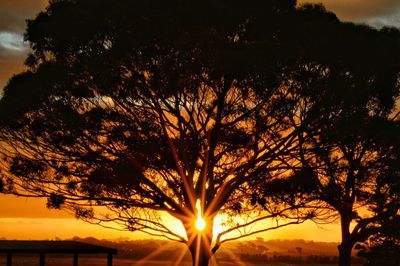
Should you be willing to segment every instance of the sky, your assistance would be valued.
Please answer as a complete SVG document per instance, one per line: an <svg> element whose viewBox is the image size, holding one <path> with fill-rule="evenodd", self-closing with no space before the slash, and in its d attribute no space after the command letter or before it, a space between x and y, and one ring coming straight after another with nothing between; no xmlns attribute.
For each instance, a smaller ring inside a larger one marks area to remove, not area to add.
<svg viewBox="0 0 400 266"><path fill-rule="evenodd" d="M0 195L0 238L15 239L52 239L59 238L66 239L74 236L87 237L91 236L103 239L116 239L121 237L134 239L146 237L141 233L122 232L106 229L79 221L73 215L57 210L47 210L45 199L34 199L18 198L11 196ZM29 45L23 41L23 34L26 24L25 20L31 18L46 6L48 0L0 0L0 90L6 85L9 78L24 69L23 63L26 56L29 52ZM342 20L368 24L376 27L389 26L400 27L400 0L309 0L308 2L324 4L328 10L333 11ZM340 241L339 228L337 224L320 226L308 222L302 225L289 227L275 231L271 231L266 234L258 235L267 239L302 239L318 241ZM180 225L169 220L171 227Z"/></svg>

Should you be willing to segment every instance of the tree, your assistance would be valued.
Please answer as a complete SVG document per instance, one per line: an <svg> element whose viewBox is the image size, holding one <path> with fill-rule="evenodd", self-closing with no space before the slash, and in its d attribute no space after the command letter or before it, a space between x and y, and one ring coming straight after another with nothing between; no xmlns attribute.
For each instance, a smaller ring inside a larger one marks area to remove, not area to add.
<svg viewBox="0 0 400 266"><path fill-rule="evenodd" d="M400 139L399 111L397 104L399 100L399 42L400 32L396 29L383 29L379 31L362 25L341 24L334 19L320 19L330 15L320 6L306 5L302 7L304 24L319 21L319 27L313 27L307 32L301 31L304 40L318 36L325 41L318 42L319 53L311 51L303 64L298 64L285 72L288 89L302 87L303 95L297 106L297 114L292 122L293 127L305 118L311 105L320 112L320 120L315 120L298 133L299 148L290 155L291 159L282 157L282 162L286 161L294 174L287 178L253 184L254 190L262 193L255 194L253 203L264 205L271 202L291 202L309 197L309 206L320 209L319 214L314 220L325 223L340 219L342 241L339 247L339 265L350 265L352 249L356 243L364 241L381 230L380 222L385 216L385 221L391 221L399 209L398 199L393 191L399 179L397 167Z"/></svg>
<svg viewBox="0 0 400 266"><path fill-rule="evenodd" d="M168 1L54 0L36 19L29 21L26 36L32 47L32 54L25 60L29 70L12 78L5 89L0 105L4 160L2 173L5 191L19 195L49 197L49 207L72 209L79 218L95 223L115 222L132 231L139 230L155 236L161 236L188 244L195 265L205 265L223 242L252 234L301 222L315 215L312 207L301 213L296 207L304 205L308 198L286 202L266 202L261 209L252 206L254 186L261 184L271 185L275 180L298 175L299 167L292 165L303 144L302 136L312 139L324 123L328 97L334 95L325 87L318 86L319 101L309 101L313 91L302 83L306 77L293 75L295 69L316 70L323 76L326 62L338 67L341 58L334 57L343 49L350 55L357 47L344 48L347 37L336 47L329 41L340 39L341 34L351 35L355 28L341 24L334 15L321 9L296 9L296 2L291 0L249 1L245 7L240 1ZM246 220L235 220L227 230L216 235L213 247L213 220L222 213L247 215ZM187 236L181 236L162 223L163 213L167 213L182 222ZM237 236L231 234L266 219L285 219L272 228L265 227L252 232L246 231ZM336 53L329 54L314 48L324 44ZM321 37L315 34L323 30L328 32ZM329 28L323 28L316 22L322 22ZM385 35L372 31L379 37Z"/></svg>
<svg viewBox="0 0 400 266"><path fill-rule="evenodd" d="M186 243L190 249L195 265L207 265L209 259L223 242L237 238L231 233L266 219L287 218L272 228L262 228L258 232L301 222L312 214L307 212L303 217L291 212L293 206L283 205L260 211L252 208L242 201L251 180L280 178L286 172L276 159L294 148L297 128L287 127L287 120L293 115L292 106L302 91L289 91L280 84L280 74L292 57L279 42L281 32L287 31L292 22L289 18L297 14L294 1L253 1L244 7L240 1L167 1L55 0L35 19L29 22L25 38L31 43L32 53L25 62L29 70L12 78L4 91L4 96L1 100L1 114L4 160L2 173L6 191L17 195L49 197L49 207L71 209L79 218L95 223L116 223L131 231L139 231ZM212 248L213 218L229 209L240 210L257 218L242 221L217 236L217 244ZM187 236L179 235L161 221L165 212L182 222ZM246 231L240 237L255 233Z"/></svg>
<svg viewBox="0 0 400 266"><path fill-rule="evenodd" d="M399 44L400 32L395 29L383 29L379 32L368 27L347 24L342 32L352 33L345 39L352 47L361 47L358 51L353 48L348 49L341 47L338 51L342 53L334 55L338 57L323 64L315 64L293 69L292 75L312 92L318 89L323 95L315 93L302 104L302 110L307 109L309 104L314 105L320 103L323 110L321 123L312 124L298 136L300 143L296 161L292 166L299 173L290 179L275 181L276 190L270 186L263 187L264 195L270 196L274 194L284 201L292 200L287 195L288 190L304 193L317 200L312 206L318 205L323 210L327 210L321 218L325 222L336 215L340 221L342 242L339 246L339 265L348 266L351 262L351 252L356 243L364 241L381 230L380 220L392 221L399 210L398 197L393 191L398 185L399 174L397 166L399 157L400 131L398 103L399 99ZM322 13L311 6L305 6L306 10L314 14ZM275 192L280 188L283 192L282 196ZM341 44L328 38L335 45ZM329 48L324 52L331 52Z"/></svg>
<svg viewBox="0 0 400 266"><path fill-rule="evenodd" d="M369 119L373 121L365 121L363 116L363 122L354 119L342 121L346 126L345 132L336 131L334 136L328 136L329 140L323 144L319 140L313 143L314 148L313 155L308 157L307 166L313 168L315 172L314 177L315 182L313 186L319 200L327 204L326 208L330 208L339 215L342 241L339 247L339 265L350 265L352 248L358 243L364 241L381 230L379 222L384 216L389 222L391 217L396 216L399 209L398 198L393 196L392 188L395 180L388 181L387 176L395 174L392 165L399 150L395 151L392 142L398 143L397 135L399 131L398 124L396 130L381 121L375 121L376 117ZM379 129L386 133L385 141L379 141L376 136ZM370 136L372 130L373 132L374 137Z"/></svg>

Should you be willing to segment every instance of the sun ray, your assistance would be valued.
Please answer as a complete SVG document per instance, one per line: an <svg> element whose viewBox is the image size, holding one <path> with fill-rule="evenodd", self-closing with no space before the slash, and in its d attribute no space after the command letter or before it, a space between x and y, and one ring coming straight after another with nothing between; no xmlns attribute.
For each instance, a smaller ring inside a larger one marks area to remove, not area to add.
<svg viewBox="0 0 400 266"><path fill-rule="evenodd" d="M201 244L200 242L201 240L199 236L197 236L196 240L197 242L196 247L195 262L195 266L199 266L200 250L200 244Z"/></svg>
<svg viewBox="0 0 400 266"><path fill-rule="evenodd" d="M172 246L172 242L170 243L165 244L167 245L162 245L162 246L153 251L143 258L137 261L134 265L137 266L148 265L148 261L167 249Z"/></svg>
<svg viewBox="0 0 400 266"><path fill-rule="evenodd" d="M232 259L232 263L236 264L235 265L241 266L245 266L247 265L243 262L242 262L240 258L231 251L228 249L225 250L228 256Z"/></svg>
<svg viewBox="0 0 400 266"><path fill-rule="evenodd" d="M209 260L209 266L218 266L218 264L215 254L214 255L213 254Z"/></svg>
<svg viewBox="0 0 400 266"><path fill-rule="evenodd" d="M183 249L179 255L177 261L176 259L176 264L175 262L174 266L179 266L182 264L180 264L183 259L185 254L188 251L185 249ZM189 240L188 238L187 246L190 246L195 239L195 236L192 236Z"/></svg>
<svg viewBox="0 0 400 266"><path fill-rule="evenodd" d="M188 250L185 247L184 250L183 248L177 257L175 261L174 259L175 262L172 264L170 265L176 266L180 266L182 261Z"/></svg>

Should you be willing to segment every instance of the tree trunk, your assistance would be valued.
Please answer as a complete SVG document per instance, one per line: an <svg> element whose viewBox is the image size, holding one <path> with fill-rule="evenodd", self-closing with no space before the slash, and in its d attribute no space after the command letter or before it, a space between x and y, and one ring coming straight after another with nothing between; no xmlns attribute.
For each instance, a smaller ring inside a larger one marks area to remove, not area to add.
<svg viewBox="0 0 400 266"><path fill-rule="evenodd" d="M191 253L192 259L192 265L195 266L208 266L211 255L210 249L206 247L201 243L201 239L200 240L200 246L198 246L198 241L196 238L195 243L194 243L189 246L189 249ZM198 237L202 238L200 237L202 236L198 236Z"/></svg>
<svg viewBox="0 0 400 266"><path fill-rule="evenodd" d="M347 211L349 212L341 213L341 227L342 241L340 245L338 246L339 254L339 266L351 266L351 252L353 247L355 243L353 240L353 237L350 232L351 216L351 211Z"/></svg>
<svg viewBox="0 0 400 266"><path fill-rule="evenodd" d="M353 247L352 245L345 242L343 242L338 246L339 254L339 266L350 266L351 264L351 252Z"/></svg>
<svg viewBox="0 0 400 266"><path fill-rule="evenodd" d="M186 231L188 239L187 245L191 253L192 258L193 266L208 266L210 258L212 257L211 245L212 239L212 223L208 223L204 231L199 232L192 229ZM188 229L188 227L185 228Z"/></svg>

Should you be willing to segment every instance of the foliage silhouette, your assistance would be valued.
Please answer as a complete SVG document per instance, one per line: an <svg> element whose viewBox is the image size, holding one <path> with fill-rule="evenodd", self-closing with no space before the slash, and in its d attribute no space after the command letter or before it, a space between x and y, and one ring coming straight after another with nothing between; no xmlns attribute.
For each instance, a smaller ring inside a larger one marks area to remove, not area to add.
<svg viewBox="0 0 400 266"><path fill-rule="evenodd" d="M307 127L298 137L299 143L297 152L293 158L297 163L292 162L293 170L296 174L287 179L275 180L273 186L262 184L261 188L264 196L273 196L280 201L290 202L297 198L315 197L316 201L311 206L319 206L321 210L319 220L325 223L332 219L340 219L342 240L339 246L339 265L346 266L351 264L351 252L356 243L364 241L381 230L382 222L389 225L399 210L398 186L399 174L398 168L400 136L399 111L396 103L399 99L399 42L400 32L395 29L383 29L379 32L364 26L345 24L340 30L344 35L348 48L341 47L337 40L327 38L332 47L338 47L331 61L321 61L303 68L293 69L293 74L300 83L311 92L302 108L307 109L307 105L321 103L324 119ZM313 6L304 6L306 12L317 12L320 8ZM325 37L322 31L317 34ZM330 26L322 24L323 29Z"/></svg>
<svg viewBox="0 0 400 266"><path fill-rule="evenodd" d="M400 247L399 224L399 216L390 218L390 221L386 221L382 220L378 223L382 226L379 229L378 233L374 234L363 243L358 244L355 248L359 250L358 255L366 259L365 265L369 266L382 265L394 266L400 264L400 256L399 251Z"/></svg>
<svg viewBox="0 0 400 266"><path fill-rule="evenodd" d="M339 265L350 265L351 251L356 243L363 241L380 230L379 221L385 216L389 223L389 217L395 216L399 209L397 192L392 191L397 181L391 177L399 178L398 172L393 168L398 157L398 137L393 134L393 138L383 140L376 134L378 130L395 132L399 131L398 125L391 126L379 121L370 121L364 116L361 122L358 118L345 121L345 130L339 131L340 124L334 123L335 133L320 138L324 141L316 140L309 145L313 147L304 152L308 164L313 166L318 175L316 190L317 198L326 203L325 208L331 209L338 214L341 226L342 242L339 246L340 260ZM377 118L368 118L372 120Z"/></svg>

